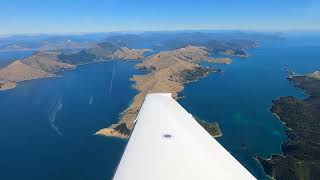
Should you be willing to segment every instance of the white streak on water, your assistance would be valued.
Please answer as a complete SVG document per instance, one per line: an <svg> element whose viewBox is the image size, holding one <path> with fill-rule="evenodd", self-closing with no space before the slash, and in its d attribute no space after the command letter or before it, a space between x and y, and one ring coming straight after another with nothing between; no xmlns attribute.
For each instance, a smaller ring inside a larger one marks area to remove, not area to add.
<svg viewBox="0 0 320 180"><path fill-rule="evenodd" d="M89 105L91 105L93 102L93 97L91 96L89 101Z"/></svg>
<svg viewBox="0 0 320 180"><path fill-rule="evenodd" d="M49 116L49 123L51 127L57 134L61 136L63 135L62 132L61 132L56 124L56 116L59 111L63 108L62 99L63 98L59 98L59 99L55 105L53 110L52 111Z"/></svg>
<svg viewBox="0 0 320 180"><path fill-rule="evenodd" d="M113 81L115 74L116 71L114 62L113 61L112 73L110 83L109 93L110 95L112 91Z"/></svg>

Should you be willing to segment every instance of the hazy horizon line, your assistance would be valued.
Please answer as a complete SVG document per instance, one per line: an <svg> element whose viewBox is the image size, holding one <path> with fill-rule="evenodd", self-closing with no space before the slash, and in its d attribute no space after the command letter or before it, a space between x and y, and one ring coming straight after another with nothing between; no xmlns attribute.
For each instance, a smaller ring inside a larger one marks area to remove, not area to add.
<svg viewBox="0 0 320 180"><path fill-rule="evenodd" d="M8 36L21 35L29 36L42 35L76 35L97 34L118 33L127 33L136 34L148 32L189 32L187 31L193 32L197 32L195 31L201 32L210 31L215 32L213 31L221 32L225 31L225 32L229 31L230 32L234 31L243 32L247 32L268 33L284 33L288 32L293 33L308 33L306 32L313 33L320 33L320 29L268 29L239 29L233 28L235 29L175 29L169 30L171 29L163 30L125 30L105 31L94 31L74 32L31 32L11 33L0 33L0 37Z"/></svg>

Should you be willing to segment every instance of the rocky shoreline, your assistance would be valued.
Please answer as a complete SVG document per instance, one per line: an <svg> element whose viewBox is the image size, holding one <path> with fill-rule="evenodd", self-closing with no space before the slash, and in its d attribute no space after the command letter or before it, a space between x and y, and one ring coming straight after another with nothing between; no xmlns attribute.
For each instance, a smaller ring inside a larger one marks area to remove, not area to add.
<svg viewBox="0 0 320 180"><path fill-rule="evenodd" d="M1 82L0 83L0 91L3 90L1 91L12 89L16 87L16 83L9 81L3 81Z"/></svg>
<svg viewBox="0 0 320 180"><path fill-rule="evenodd" d="M208 122L203 120L199 118L194 116L194 119L209 133L212 137L217 138L222 136L223 135L221 130L217 122Z"/></svg>
<svg viewBox="0 0 320 180"><path fill-rule="evenodd" d="M299 76L293 76L287 79L292 82L294 86L303 90L310 95L308 98L301 100L291 96L283 97L273 101L273 105L271 111L277 115L281 121L283 121L286 127L286 132L288 139L280 146L284 155L272 155L272 157L268 159L258 158L263 166L266 173L272 178L281 180L288 179L298 180L307 179L316 179L320 177L320 113L320 83L318 70L315 72L310 74Z"/></svg>
<svg viewBox="0 0 320 180"><path fill-rule="evenodd" d="M209 73L214 71L213 69L201 66L197 63L199 60L213 62L212 58L208 58L208 53L206 47L196 46L189 46L171 51L164 51L147 57L143 62L136 65L137 69L149 70L150 71L147 75L134 76L130 79L136 83L132 86L140 92L134 97L133 101L127 109L121 113L121 116L118 123L113 124L109 127L100 130L95 134L112 137L121 137L125 136L129 137L130 133L133 128L135 119L143 102L146 95L150 93L171 93L174 98L178 98L178 93L182 91L186 83L190 83L208 75ZM128 133L123 133L116 129L120 126L122 126L122 128L129 129ZM222 61L215 61L215 63L226 63L225 59ZM209 129L210 128L214 127L208 124Z"/></svg>

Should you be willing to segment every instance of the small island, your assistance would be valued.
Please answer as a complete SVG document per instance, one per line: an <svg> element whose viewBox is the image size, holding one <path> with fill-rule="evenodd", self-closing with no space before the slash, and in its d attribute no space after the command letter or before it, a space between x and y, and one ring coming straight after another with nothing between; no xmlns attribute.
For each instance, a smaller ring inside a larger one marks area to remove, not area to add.
<svg viewBox="0 0 320 180"><path fill-rule="evenodd" d="M271 111L277 115L286 126L287 141L283 143L281 147L283 155L274 155L269 159L259 159L263 166L266 173L272 178L280 180L295 179L299 180L310 179L318 179L320 176L320 103L320 72L316 70L316 72L304 75L295 76L291 76L287 79L292 82L294 86L303 90L310 96L307 98L302 100L294 97L282 97L273 101L273 105Z"/></svg>
<svg viewBox="0 0 320 180"><path fill-rule="evenodd" d="M233 56L243 58L249 57L249 56L246 52L242 50L237 50L229 49L221 53L226 55Z"/></svg>

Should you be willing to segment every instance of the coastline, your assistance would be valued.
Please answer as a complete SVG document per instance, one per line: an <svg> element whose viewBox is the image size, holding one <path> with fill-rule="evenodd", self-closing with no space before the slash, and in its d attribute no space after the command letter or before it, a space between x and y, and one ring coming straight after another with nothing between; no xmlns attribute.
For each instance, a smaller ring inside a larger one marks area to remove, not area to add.
<svg viewBox="0 0 320 180"><path fill-rule="evenodd" d="M0 82L0 91L4 91L12 89L16 87L18 85L16 83L9 81L5 81L7 82Z"/></svg>
<svg viewBox="0 0 320 180"><path fill-rule="evenodd" d="M217 122L208 122L199 118L195 116L193 116L196 121L213 137L215 138L219 138L219 137L223 136L223 134Z"/></svg>
<svg viewBox="0 0 320 180"><path fill-rule="evenodd" d="M186 47L168 51L164 51L145 57L124 59L122 58L118 58L100 59L96 61L73 64L63 63L58 60L59 53L55 52L38 52L29 57L19 61L19 65L12 66L8 71L14 81L10 80L12 84L3 86L2 90L14 89L19 82L44 78L61 77L55 73L73 70L80 66L95 63L102 63L108 61L118 60L125 61L142 61L136 65L135 68L149 71L149 73L142 75L133 75L129 80L134 82L132 87L139 92L125 110L119 115L119 122L111 125L110 127L102 129L96 133L96 135L113 136L113 137L126 138L128 137L134 125L134 120L136 117L142 104L146 94L156 92L167 92L172 93L173 99L182 98L177 95L184 89L185 84L197 81L202 78L207 76L211 72L220 72L217 70L199 65L198 62L204 62L225 64L229 64L232 62L231 58L213 58L209 57L208 48L201 46L186 46ZM135 49L131 50L127 48L120 48L121 52L120 55L127 58L132 56L136 57L137 53L145 52L151 50L143 49L139 50ZM27 70L22 77L14 76L17 69L18 71ZM41 65L46 65L44 70ZM1 70L5 69L6 72L7 67ZM36 67L42 67L39 69ZM1 73L5 75L7 73ZM119 130L125 130L120 132Z"/></svg>
<svg viewBox="0 0 320 180"><path fill-rule="evenodd" d="M93 62L78 64L73 67L73 68L57 70L58 71L52 71L51 73L55 74L53 75L55 76L41 77L30 79L29 79L13 82L10 81L6 83L11 83L16 84L14 85L10 85L8 84L9 88L2 88L0 85L0 91L4 91L16 88L17 87L19 83L26 81L32 81L40 79L51 78L63 77L64 76L57 74L67 71L72 71L78 68L78 67L87 65L94 64L102 63L112 61L119 61L116 59L108 59L104 60L101 60ZM120 59L118 60L125 61L143 61L140 59Z"/></svg>
<svg viewBox="0 0 320 180"><path fill-rule="evenodd" d="M319 128L317 125L319 104L320 96L319 98L320 83L319 79L311 77L307 74L288 78L288 80L292 82L295 87L309 95L308 97L301 99L291 96L283 97L273 100L273 104L270 111L276 115L286 128L286 134L289 138L281 144L281 150L283 154L274 154L269 158L262 158L258 157L258 159L262 165L265 171L270 177L278 179L288 178L301 179L312 179L320 174L320 166L318 157L320 146L317 142L319 142Z"/></svg>
<svg viewBox="0 0 320 180"><path fill-rule="evenodd" d="M79 66L91 64L96 63L101 63L114 60L116 61L120 60L121 61L141 61L142 56L138 59L132 58L127 59L117 58L112 58L95 61L76 64L70 64L61 62L57 59L58 53L54 53L53 57L49 54L53 52L39 52L31 56L21 60L17 60L7 66L0 69L0 80L4 82L0 84L0 91L10 90L16 87L20 82L39 79L46 78L61 77L57 73L74 70ZM32 66L33 65L41 67L44 66L48 68L56 68L49 71L43 69L39 69ZM23 77L16 76L15 73L17 72L22 72L24 73ZM130 48L128 54L122 55L130 58ZM141 51L144 52L148 50L142 49ZM1 79L1 73L3 74ZM61 67L54 67L59 66ZM43 58L43 60L40 59ZM29 61L30 62L24 62ZM7 77L10 76L10 78ZM134 50L137 51L139 50Z"/></svg>
<svg viewBox="0 0 320 180"><path fill-rule="evenodd" d="M137 69L147 70L151 71L147 74L143 75L134 75L130 80L134 82L132 87L139 92L134 98L130 105L120 114L119 121L106 128L100 130L95 134L99 135L115 137L129 136L131 131L133 128L135 119L144 100L144 97L149 93L154 93L159 92L172 94L173 98L177 99L180 92L183 91L185 84L193 82L205 77L211 72L217 72L210 68L201 66L197 63L199 60L204 61L209 61L213 58L209 58L206 48L194 46L189 46L174 50L160 52L147 57L144 61L136 65ZM115 129L120 125L125 125L126 128L130 130L129 133L118 135ZM226 63L225 59L217 61L214 63ZM221 135L218 133L217 137Z"/></svg>

